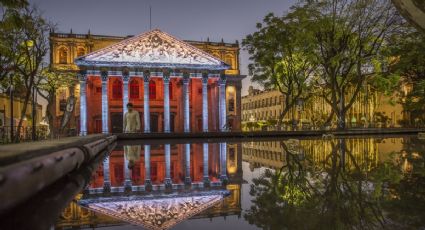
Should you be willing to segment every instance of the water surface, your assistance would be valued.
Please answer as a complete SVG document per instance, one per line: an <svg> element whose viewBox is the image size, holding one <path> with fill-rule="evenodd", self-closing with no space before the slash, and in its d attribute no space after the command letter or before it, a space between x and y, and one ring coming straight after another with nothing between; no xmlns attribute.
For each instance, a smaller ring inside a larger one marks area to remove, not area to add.
<svg viewBox="0 0 425 230"><path fill-rule="evenodd" d="M412 137L390 137L386 138L308 139L296 139L237 142L174 144L168 143L149 144L142 142L120 143L99 166L92 175L90 185L75 198L60 215L53 228L60 229L82 228L123 229L137 229L170 227L174 229L362 229L425 229L425 141ZM89 206L88 203L98 205L97 209ZM223 196L215 201L212 196ZM122 215L132 216L123 220ZM171 181L171 187L164 186Z"/></svg>

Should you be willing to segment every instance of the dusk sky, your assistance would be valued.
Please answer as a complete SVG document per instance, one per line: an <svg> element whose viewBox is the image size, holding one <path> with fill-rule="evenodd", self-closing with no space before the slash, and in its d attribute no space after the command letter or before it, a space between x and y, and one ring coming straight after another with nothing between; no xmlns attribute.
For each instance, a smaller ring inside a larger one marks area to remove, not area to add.
<svg viewBox="0 0 425 230"><path fill-rule="evenodd" d="M46 18L57 24L58 32L69 32L72 27L73 33L87 33L90 28L91 34L110 35L134 35L139 34L149 29L149 4L152 8L152 28L158 28L183 40L197 40L204 41L209 37L210 41L219 41L223 38L225 42L241 42L244 37L256 30L255 25L262 20L267 13L273 12L277 15L283 15L296 0L218 0L212 1L198 0L73 0L29 0L31 4L36 4L41 10ZM247 75L248 55L242 48L240 62L241 74ZM246 95L250 80L248 76L243 82L243 95Z"/></svg>

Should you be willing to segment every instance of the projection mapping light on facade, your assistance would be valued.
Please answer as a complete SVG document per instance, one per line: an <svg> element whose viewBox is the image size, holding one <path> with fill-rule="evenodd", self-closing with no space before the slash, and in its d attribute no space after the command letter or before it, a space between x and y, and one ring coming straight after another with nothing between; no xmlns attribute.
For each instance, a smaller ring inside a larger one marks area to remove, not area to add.
<svg viewBox="0 0 425 230"><path fill-rule="evenodd" d="M184 67L187 68L205 68L219 70L229 69L229 65L217 58L187 43L177 39L166 33L156 29L122 41L116 44L94 52L76 59L75 64L82 66L103 66L126 67L134 67L132 66L147 68L151 67L164 68Z"/></svg>
<svg viewBox="0 0 425 230"><path fill-rule="evenodd" d="M180 222L189 218L209 208L220 202L223 198L229 194L227 191L217 191L200 195L188 196L166 197L155 198L153 197L132 197L110 198L80 200L78 203L87 208L105 215L111 216L121 220L153 230L168 229Z"/></svg>

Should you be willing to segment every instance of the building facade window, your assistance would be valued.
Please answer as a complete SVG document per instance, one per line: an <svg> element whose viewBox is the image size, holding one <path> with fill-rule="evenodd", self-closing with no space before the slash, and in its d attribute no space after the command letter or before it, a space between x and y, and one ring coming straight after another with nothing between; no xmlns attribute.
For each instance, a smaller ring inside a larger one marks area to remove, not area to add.
<svg viewBox="0 0 425 230"><path fill-rule="evenodd" d="M85 49L81 47L80 46L77 50L77 57L80 57L85 55Z"/></svg>
<svg viewBox="0 0 425 230"><path fill-rule="evenodd" d="M130 82L130 99L138 99L139 97L139 84L137 80L136 79L132 79Z"/></svg>
<svg viewBox="0 0 425 230"><path fill-rule="evenodd" d="M64 47L63 47L59 49L59 63L62 64L67 64L68 62L68 49Z"/></svg>
<svg viewBox="0 0 425 230"><path fill-rule="evenodd" d="M234 112L235 110L235 103L234 94L229 94L228 105L228 111L230 112Z"/></svg>
<svg viewBox="0 0 425 230"><path fill-rule="evenodd" d="M226 55L225 60L226 64L230 65L231 69L235 69L233 67L233 57L230 55Z"/></svg>
<svg viewBox="0 0 425 230"><path fill-rule="evenodd" d="M122 99L122 82L120 80L116 79L117 80L114 80L112 87L112 93L113 99Z"/></svg>
<svg viewBox="0 0 425 230"><path fill-rule="evenodd" d="M149 99L156 99L156 84L154 80L151 80L149 83Z"/></svg>

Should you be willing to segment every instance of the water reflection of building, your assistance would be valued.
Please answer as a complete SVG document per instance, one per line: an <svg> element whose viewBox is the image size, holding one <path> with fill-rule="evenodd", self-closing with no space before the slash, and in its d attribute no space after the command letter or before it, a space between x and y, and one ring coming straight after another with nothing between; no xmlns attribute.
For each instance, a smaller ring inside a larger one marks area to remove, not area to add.
<svg viewBox="0 0 425 230"><path fill-rule="evenodd" d="M298 159L309 159L316 164L320 164L326 161L328 156L332 153L334 147L339 154L341 151L338 140L324 140L320 139L312 140L297 140L294 139L282 141L248 142L242 144L242 159L250 164L251 169L262 167L274 169L279 169L286 164L286 150L301 157ZM389 153L393 151L400 151L402 144L401 138L388 138L386 143L381 139L376 139L368 138L366 139L344 139L345 143L345 163L349 168L353 167L354 160L359 165L364 165L368 171L379 162L387 160Z"/></svg>
<svg viewBox="0 0 425 230"><path fill-rule="evenodd" d="M223 143L215 143L211 144L190 144L188 148L186 144L170 146L170 157L167 157L164 151L168 151L164 145L150 146L150 149L145 147L140 148L139 157L135 162L132 169L128 169L129 161L125 152L128 146L118 148L111 153L109 160L105 160L105 164L97 170L92 179L92 182L86 196L91 198L100 197L107 197L113 195L119 195L123 191L125 186L130 184L132 192L126 191L126 196L130 194L140 194L139 190L143 190L146 184L146 163L147 150L150 152L149 159L150 176L153 190L161 190L167 181L167 175L170 175L172 187L175 191L183 187L186 192L188 187L184 188L183 183L187 183L186 174L189 170L192 187L196 190L202 188L205 184L205 172L207 172L207 177L210 181L210 185L213 190L217 187L221 187L222 181L227 179L227 184L225 187L231 194L210 208L192 217L196 219L235 215L240 217L241 213L242 153L240 144L224 144L226 149L225 158L220 158L220 147L223 147ZM119 225L125 224L123 221L85 209L75 203L71 203L63 212L56 226L57 229L81 227L95 227ZM108 176L111 193L103 192L105 185L108 185ZM187 158L187 148L189 150L189 164L185 163ZM208 150L208 154L203 154L205 146ZM207 171L203 170L206 162L208 164ZM75 200L80 200L83 196L80 194ZM222 177L224 169L226 177ZM208 155L208 160L204 157ZM109 170L109 175L105 174ZM130 182L127 180L129 175ZM169 169L169 173L167 171L167 166ZM105 168L110 169L105 171Z"/></svg>

